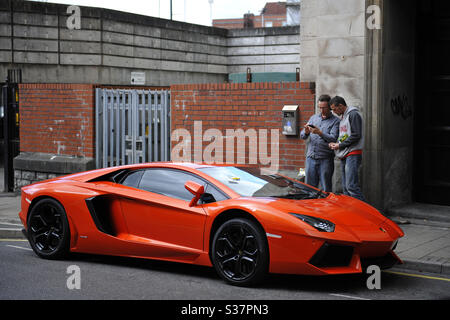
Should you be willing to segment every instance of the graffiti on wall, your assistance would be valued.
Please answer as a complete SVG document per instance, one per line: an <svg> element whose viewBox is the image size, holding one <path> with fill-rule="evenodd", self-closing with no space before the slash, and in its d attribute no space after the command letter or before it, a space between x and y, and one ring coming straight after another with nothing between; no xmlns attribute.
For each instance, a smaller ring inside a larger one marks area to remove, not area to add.
<svg viewBox="0 0 450 320"><path fill-rule="evenodd" d="M404 93L401 97L400 95L396 97L391 99L391 109L394 115L399 115L405 120L411 116L412 114L412 109L410 103L408 102L408 98Z"/></svg>

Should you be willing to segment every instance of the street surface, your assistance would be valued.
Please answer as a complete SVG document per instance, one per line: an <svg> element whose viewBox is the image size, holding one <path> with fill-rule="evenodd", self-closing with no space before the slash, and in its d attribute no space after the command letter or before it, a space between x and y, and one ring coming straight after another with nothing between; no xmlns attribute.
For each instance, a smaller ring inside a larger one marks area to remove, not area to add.
<svg viewBox="0 0 450 320"><path fill-rule="evenodd" d="M366 274L346 276L320 277L281 275L271 275L262 286L255 288L243 288L227 285L216 274L213 268L149 260L93 255L73 255L67 260L51 261L38 258L25 240L0 239L0 300L21 299L39 300L92 299L102 300L106 299L147 300L157 299L168 300L334 300L391 300L416 299L433 300L450 299L450 280L440 275L390 271L381 272L380 289L368 289L367 282L370 275Z"/></svg>

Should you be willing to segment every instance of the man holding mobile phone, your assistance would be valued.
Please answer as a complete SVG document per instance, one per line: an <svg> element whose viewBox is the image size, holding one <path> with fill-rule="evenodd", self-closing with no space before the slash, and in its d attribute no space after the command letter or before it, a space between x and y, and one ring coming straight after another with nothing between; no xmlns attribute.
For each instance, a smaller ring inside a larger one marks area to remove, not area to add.
<svg viewBox="0 0 450 320"><path fill-rule="evenodd" d="M338 137L340 119L332 114L330 104L331 97L328 95L321 95L318 100L319 113L312 116L304 127L301 132L300 137L305 140L309 138L308 142L306 163L305 182L317 188L320 184L322 189L328 192L332 192L332 178L334 171L334 151L329 148L329 143L336 142Z"/></svg>
<svg viewBox="0 0 450 320"><path fill-rule="evenodd" d="M330 101L333 112L342 118L339 125L339 137L337 142L331 143L329 144L329 148L335 151L336 157L341 160L342 170L342 184L344 194L351 196L365 202L365 198L360 187L358 172L362 159L362 153L364 144L363 127L363 122L361 114L356 107L347 106L347 105L343 97L337 96Z"/></svg>

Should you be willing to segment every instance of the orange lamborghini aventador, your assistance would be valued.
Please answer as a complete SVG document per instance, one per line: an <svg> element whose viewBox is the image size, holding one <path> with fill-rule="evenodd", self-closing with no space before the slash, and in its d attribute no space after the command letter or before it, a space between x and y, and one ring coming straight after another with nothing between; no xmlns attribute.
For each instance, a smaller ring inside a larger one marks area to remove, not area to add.
<svg viewBox="0 0 450 320"><path fill-rule="evenodd" d="M42 258L53 259L62 258L70 252L77 252L145 258L212 266L225 281L235 285L252 285L261 281L267 273L281 273L319 275L361 273L365 264L377 264L382 268L391 266L400 260L393 251L403 232L397 225L368 204L347 196L328 193L284 176L264 173L263 169L233 166L220 166L179 163L163 163L159 162L106 168L69 175L33 184L22 188L21 211L19 215L24 226L24 231L35 253Z"/></svg>

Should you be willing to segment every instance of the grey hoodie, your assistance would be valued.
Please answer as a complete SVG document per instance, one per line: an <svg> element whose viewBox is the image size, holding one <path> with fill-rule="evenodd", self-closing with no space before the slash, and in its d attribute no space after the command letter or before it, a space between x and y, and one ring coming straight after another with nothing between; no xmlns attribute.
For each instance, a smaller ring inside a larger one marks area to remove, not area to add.
<svg viewBox="0 0 450 320"><path fill-rule="evenodd" d="M363 125L362 118L357 108L348 106L342 117L339 127L339 135L338 139L339 145L339 149L335 151L336 156L342 159L349 153L356 150L362 150L364 146Z"/></svg>

